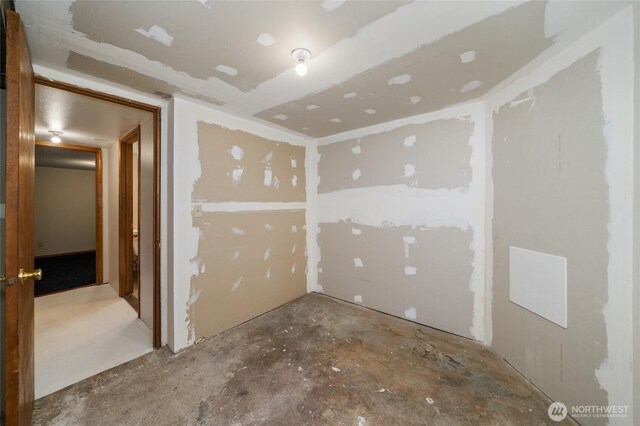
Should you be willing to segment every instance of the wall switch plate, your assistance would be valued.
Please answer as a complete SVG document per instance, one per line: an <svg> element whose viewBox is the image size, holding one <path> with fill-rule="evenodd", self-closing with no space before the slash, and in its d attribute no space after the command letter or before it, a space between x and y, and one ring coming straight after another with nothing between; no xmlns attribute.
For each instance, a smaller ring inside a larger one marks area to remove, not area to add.
<svg viewBox="0 0 640 426"><path fill-rule="evenodd" d="M202 205L200 204L194 204L193 207L192 211L192 215L194 218L197 217L201 217L202 215Z"/></svg>

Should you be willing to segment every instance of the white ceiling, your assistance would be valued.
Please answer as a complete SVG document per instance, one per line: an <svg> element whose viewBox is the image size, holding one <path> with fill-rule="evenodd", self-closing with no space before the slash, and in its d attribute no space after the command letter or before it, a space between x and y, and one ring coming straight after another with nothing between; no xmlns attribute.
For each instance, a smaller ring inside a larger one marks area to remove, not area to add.
<svg viewBox="0 0 640 426"><path fill-rule="evenodd" d="M161 91L200 99L230 113L266 121L312 137L320 137L442 108L481 97L553 45L567 45L627 5L629 1L413 1L223 1L201 0L179 1L16 1L16 7L23 17L34 64L80 72L149 93ZM308 74L301 78L294 73L290 50L305 46L312 51Z"/></svg>
<svg viewBox="0 0 640 426"><path fill-rule="evenodd" d="M90 146L109 147L130 130L136 126L152 118L152 113L70 92L37 84L36 89L36 140L49 140L51 136L48 130L63 131L61 137L64 143Z"/></svg>

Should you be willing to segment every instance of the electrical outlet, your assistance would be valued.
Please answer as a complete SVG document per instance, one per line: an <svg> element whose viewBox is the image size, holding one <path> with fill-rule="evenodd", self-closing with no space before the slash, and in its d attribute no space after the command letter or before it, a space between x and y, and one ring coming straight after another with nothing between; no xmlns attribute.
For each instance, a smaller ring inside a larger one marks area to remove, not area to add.
<svg viewBox="0 0 640 426"><path fill-rule="evenodd" d="M202 215L202 205L200 204L194 204L193 207L192 211L192 215L194 218L201 217Z"/></svg>

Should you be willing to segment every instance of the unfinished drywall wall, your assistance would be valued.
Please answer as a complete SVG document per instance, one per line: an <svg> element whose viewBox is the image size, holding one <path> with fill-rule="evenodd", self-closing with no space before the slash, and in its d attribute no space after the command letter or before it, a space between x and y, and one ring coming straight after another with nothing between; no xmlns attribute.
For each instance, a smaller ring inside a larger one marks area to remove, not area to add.
<svg viewBox="0 0 640 426"><path fill-rule="evenodd" d="M305 160L305 147L270 141L243 131L228 129L202 122L198 124L199 154L201 159L206 159L206 167L202 167L202 173L195 184L192 196L193 201L279 201L283 202L306 201L306 188L304 168Z"/></svg>
<svg viewBox="0 0 640 426"><path fill-rule="evenodd" d="M577 406L620 406L624 415L613 418L574 415L582 424L630 424L633 415L631 321L632 276L631 239L633 154L632 96L629 92L633 79L631 13L625 10L488 102L492 111L492 138L494 199L493 210L493 348L554 400L563 402L570 410ZM567 258L568 295L568 321L565 329L509 301L509 246L514 246Z"/></svg>
<svg viewBox="0 0 640 426"><path fill-rule="evenodd" d="M430 189L467 187L471 179L471 169L469 163L472 147L467 143L473 131L472 122L455 119L444 119L420 125L408 125L396 129L319 148L321 158L318 171L321 177L318 189L321 194L342 189L384 185L401 184L413 187ZM451 144L451 140L460 142Z"/></svg>
<svg viewBox="0 0 640 426"><path fill-rule="evenodd" d="M472 266L473 254L471 250L472 232L453 227L432 228L407 226L377 227L340 222L320 224L319 242L322 252L321 272L318 278L325 293L340 298L461 335L469 335L473 312L473 294L469 288ZM456 307L456 315L451 315L451 307Z"/></svg>
<svg viewBox="0 0 640 426"><path fill-rule="evenodd" d="M176 97L172 102L173 128L173 153L172 230L174 245L171 255L173 259L173 301L174 315L169 344L174 351L252 318L304 294L307 290L306 173L305 141L298 137Z"/></svg>
<svg viewBox="0 0 640 426"><path fill-rule="evenodd" d="M461 335L480 339L484 338L483 233L483 146L484 118L482 104L470 104L465 106L394 122L319 141L317 219L319 230L317 237L318 282L315 290L349 301Z"/></svg>
<svg viewBox="0 0 640 426"><path fill-rule="evenodd" d="M200 269L200 273L191 279L191 303L188 309L189 325L198 338L216 334L277 307L306 293L305 216L304 210L296 211L219 213L204 213L202 217L193 219L195 225L200 231L200 243L195 261Z"/></svg>
<svg viewBox="0 0 640 426"><path fill-rule="evenodd" d="M96 250L96 218L95 209L96 203L95 192L96 184L95 171L47 167L35 167L35 256L42 256Z"/></svg>

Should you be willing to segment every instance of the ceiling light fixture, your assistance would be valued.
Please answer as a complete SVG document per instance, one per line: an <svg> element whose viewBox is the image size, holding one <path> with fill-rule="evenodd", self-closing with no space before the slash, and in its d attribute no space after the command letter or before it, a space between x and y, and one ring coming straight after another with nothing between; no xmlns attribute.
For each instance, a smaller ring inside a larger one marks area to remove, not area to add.
<svg viewBox="0 0 640 426"><path fill-rule="evenodd" d="M291 56L298 62L295 68L296 72L299 76L304 76L307 72L307 66L305 62L311 57L311 53L308 49L302 48L296 48L291 52Z"/></svg>
<svg viewBox="0 0 640 426"><path fill-rule="evenodd" d="M54 143L60 143L61 141L60 135L61 135L64 133L60 131L55 131L49 130L51 131L47 131L53 136L49 139Z"/></svg>

